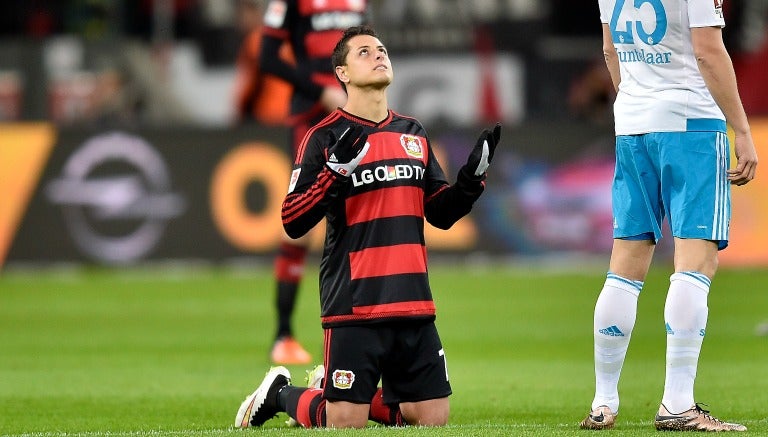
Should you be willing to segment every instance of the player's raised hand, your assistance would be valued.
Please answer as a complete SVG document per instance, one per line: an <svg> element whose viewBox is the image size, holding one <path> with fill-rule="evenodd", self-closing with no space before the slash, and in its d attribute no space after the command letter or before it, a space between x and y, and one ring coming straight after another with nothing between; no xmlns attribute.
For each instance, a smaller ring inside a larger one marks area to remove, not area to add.
<svg viewBox="0 0 768 437"><path fill-rule="evenodd" d="M340 176L349 177L362 160L367 153L370 145L367 141L367 137L362 126L354 126L346 129L337 140L335 134L331 131L329 131L331 145L328 151L328 160L325 165L332 171Z"/></svg>
<svg viewBox="0 0 768 437"><path fill-rule="evenodd" d="M500 139L501 126L498 122L492 130L487 129L483 130L476 143L468 159L464 169L468 176L472 176L476 179L484 176L487 169L494 156L495 149L498 144Z"/></svg>

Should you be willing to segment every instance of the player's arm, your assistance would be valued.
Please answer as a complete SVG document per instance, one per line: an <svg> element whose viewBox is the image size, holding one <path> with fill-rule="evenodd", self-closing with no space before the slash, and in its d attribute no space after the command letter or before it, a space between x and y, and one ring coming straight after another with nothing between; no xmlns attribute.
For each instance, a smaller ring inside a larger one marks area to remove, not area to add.
<svg viewBox="0 0 768 437"><path fill-rule="evenodd" d="M304 95L315 101L319 99L323 91L322 87L312 82L306 73L302 73L301 69L283 59L280 55L281 46L285 43L289 43L294 30L298 12L298 1L272 0L267 5L264 17L264 26L262 36L262 45L259 60L261 71L279 77L292 85L295 91Z"/></svg>
<svg viewBox="0 0 768 437"><path fill-rule="evenodd" d="M500 138L501 127L498 123L493 130L483 130L465 164L458 173L456 184L450 185L446 182L441 168L431 149L429 154L430 158L426 172L426 186L425 217L428 222L439 229L448 229L457 221L469 213L474 203L480 196L484 190L487 169L492 159Z"/></svg>
<svg viewBox="0 0 768 437"><path fill-rule="evenodd" d="M305 141L307 146L302 148L306 151L292 172L289 191L282 205L282 222L287 235L293 238L299 238L311 230L324 216L330 205L339 199L345 198L350 186L349 178L370 147L362 127L346 129L338 137L331 131L314 131Z"/></svg>
<svg viewBox="0 0 768 437"><path fill-rule="evenodd" d="M323 165L324 161L322 157L324 145L320 144L314 136L310 136L304 150L306 150L299 163L295 164L291 176L291 180L288 193L283 201L281 214L283 226L288 236L292 238L299 238L307 233L318 223L322 220L327 206L326 193L332 190L336 177Z"/></svg>
<svg viewBox="0 0 768 437"><path fill-rule="evenodd" d="M285 40L265 33L262 37L262 48L259 61L261 65L261 71L281 78L293 86L295 90L305 95L313 100L319 100L323 92L323 87L318 85L313 82L297 68L280 57L280 49Z"/></svg>
<svg viewBox="0 0 768 437"><path fill-rule="evenodd" d="M604 59L613 83L615 91L618 92L619 85L621 80L620 71L617 53L613 41L609 26L607 23L602 23L602 30L603 38L602 40Z"/></svg>
<svg viewBox="0 0 768 437"><path fill-rule="evenodd" d="M744 110L739 94L733 64L722 40L722 31L720 27L702 27L691 29L691 33L693 48L700 72L713 98L723 112L727 121L735 132L735 155L737 159L737 167L728 170L729 179L733 185L742 185L747 183L755 177L757 162L757 156L747 116Z"/></svg>

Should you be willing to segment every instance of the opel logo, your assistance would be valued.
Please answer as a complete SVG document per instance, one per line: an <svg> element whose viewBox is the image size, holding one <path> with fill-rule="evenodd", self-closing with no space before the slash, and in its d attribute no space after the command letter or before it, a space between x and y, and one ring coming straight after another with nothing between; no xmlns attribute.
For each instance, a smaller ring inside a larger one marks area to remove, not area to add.
<svg viewBox="0 0 768 437"><path fill-rule="evenodd" d="M72 154L63 167L61 177L50 182L45 190L48 199L54 204L61 206L64 219L76 245L86 254L96 260L110 264L127 264L143 258L156 247L169 220L182 214L185 209L185 201L181 195L171 192L171 183L167 167L159 153L142 138L114 131L91 138Z"/></svg>

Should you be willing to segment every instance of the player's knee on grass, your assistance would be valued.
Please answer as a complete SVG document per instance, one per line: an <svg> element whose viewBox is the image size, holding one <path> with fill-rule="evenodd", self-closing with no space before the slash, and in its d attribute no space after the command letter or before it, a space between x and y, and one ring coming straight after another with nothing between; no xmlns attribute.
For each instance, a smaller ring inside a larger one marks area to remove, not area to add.
<svg viewBox="0 0 768 437"><path fill-rule="evenodd" d="M450 411L449 401L447 397L446 398L434 399L425 401L401 403L400 408L403 418L408 425L421 426L442 426L447 425Z"/></svg>
<svg viewBox="0 0 768 437"><path fill-rule="evenodd" d="M358 404L341 401L326 402L326 427L331 428L363 428L367 426L370 406L369 404Z"/></svg>

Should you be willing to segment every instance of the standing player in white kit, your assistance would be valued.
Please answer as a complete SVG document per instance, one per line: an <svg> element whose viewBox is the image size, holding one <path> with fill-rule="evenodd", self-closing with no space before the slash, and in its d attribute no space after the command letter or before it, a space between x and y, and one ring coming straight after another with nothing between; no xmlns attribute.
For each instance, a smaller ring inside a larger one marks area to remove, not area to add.
<svg viewBox="0 0 768 437"><path fill-rule="evenodd" d="M613 186L614 243L607 277L596 304L594 316L594 345L596 388L590 412L580 425L582 429L612 429L619 409L618 382L636 317L637 303L661 230L662 221L667 216L674 239L674 268L666 298L664 314L667 337L665 386L654 426L660 430L745 431L744 425L723 422L713 417L694 400L694 382L708 315L707 296L718 265L718 251L727 247L730 215L730 184L744 185L755 177L757 157L748 122L738 92L731 60L723 44L721 29L724 25L721 0L599 0L605 60L618 94L614 106L616 141L616 168ZM726 120L735 132L736 167L730 168L729 140L726 135Z"/></svg>

